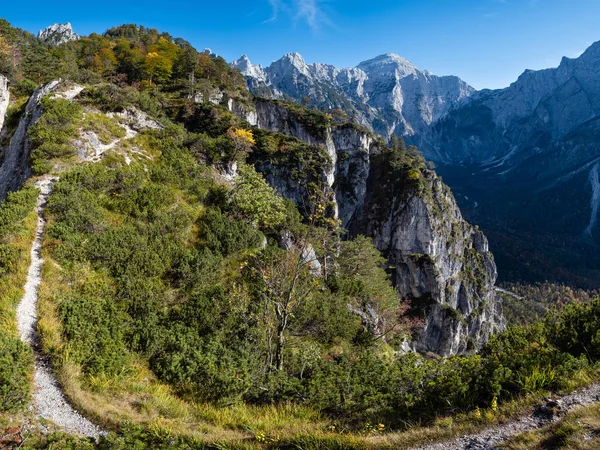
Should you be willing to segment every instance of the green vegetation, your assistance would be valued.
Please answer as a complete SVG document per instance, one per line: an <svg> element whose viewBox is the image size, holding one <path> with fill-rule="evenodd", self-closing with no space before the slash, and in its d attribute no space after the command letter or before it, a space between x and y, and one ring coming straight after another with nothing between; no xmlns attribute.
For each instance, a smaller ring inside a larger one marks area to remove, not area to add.
<svg viewBox="0 0 600 450"><path fill-rule="evenodd" d="M93 132L98 136L99 141L103 144L109 144L116 139L121 139L125 137L126 133L125 129L117 123L114 120L103 114L93 113L86 113L83 122L83 130Z"/></svg>
<svg viewBox="0 0 600 450"><path fill-rule="evenodd" d="M501 403L523 394L572 388L596 375L593 338L579 344L555 333L563 328L584 327L595 303L569 306L563 313L528 328L514 328L490 341L479 356L431 359L416 355L392 356L410 325L401 318L406 306L400 305L381 268L381 258L366 239L338 243L340 250L328 275L313 271L303 254L309 243L319 250L315 256L322 259L323 230L310 221L298 223L298 212L283 219L284 205L249 166L241 169L239 189L218 184L190 146L195 144L179 128L153 133L163 156L146 171L137 166L92 165L64 174L48 204L49 224L45 247L52 267L45 275L44 305L54 304L54 319L50 315L39 325L45 345L62 365L65 378L80 370L79 389L90 389L94 396L126 394L115 386L128 386L145 373L155 386L170 386L168 406L161 406L169 417L178 417L196 404L208 402L219 408L283 406L292 403L346 429L360 430L368 423L382 423L386 429L403 429L408 422L432 423L439 415L485 407L497 398ZM297 246L285 252L274 243L284 223L294 234ZM92 408L92 414L114 427L114 416ZM239 195L246 182L261 194L256 197ZM119 417L135 417L129 406L119 413ZM369 307L378 312L369 321ZM324 213L321 207L312 216Z"/></svg>
<svg viewBox="0 0 600 450"><path fill-rule="evenodd" d="M13 411L23 408L28 402L30 390L30 375L33 363L31 350L18 339L16 327L15 308L21 296L29 261L29 249L34 234L36 222L33 210L37 197L37 189L27 186L18 192L10 194L0 206L0 412Z"/></svg>
<svg viewBox="0 0 600 450"><path fill-rule="evenodd" d="M78 125L82 118L82 107L78 104L65 99L59 98L44 97L41 102L43 110L43 115L28 132L32 147L31 163L34 174L39 175L49 172L51 168L50 161L54 158L68 157L74 154L75 150L70 141L78 133Z"/></svg>
<svg viewBox="0 0 600 450"><path fill-rule="evenodd" d="M507 283L500 285L505 289L516 294L518 298L510 295L502 294L504 312L508 322L515 325L530 324L545 317L546 313L554 308L561 309L566 305L572 303L584 302L587 303L599 296L599 292L594 290L574 289L568 286L545 282L535 284Z"/></svg>
<svg viewBox="0 0 600 450"><path fill-rule="evenodd" d="M141 132L132 145L140 145L151 158L126 164L113 154L99 162L63 170L46 207L48 225L43 244L44 270L40 292L38 329L43 350L49 356L66 395L75 406L112 432L96 448L397 448L424 437L453 436L461 428L495 422L520 399L574 388L598 377L600 300L570 305L531 326L513 328L491 340L479 355L445 358L400 352L404 340L414 331L407 304L397 296L384 269L384 260L368 239L342 240L343 231L332 215L331 192L325 176L333 164L325 149L287 136L250 127L223 107L227 98L248 98L241 75L219 58L195 51L187 42L147 28L127 25L51 49L31 36L0 21L0 69L12 78L14 91L24 96L37 84L61 76L86 85L76 102L58 98L43 99L43 115L29 133L33 148L32 165L36 175L49 171L55 160L73 155L71 141L81 129L95 132L105 144L125 134L115 120L94 111L117 112L135 107L160 120L166 128ZM27 249L33 237L36 189L27 187L5 199L0 208L0 409L23 406L28 398L31 353L15 339L14 312L27 265ZM389 212L395 194L433 198L432 175L418 150L395 140L389 148L372 158L373 180L385 187L373 206ZM344 119L338 112L332 117L296 105L286 105L291 117L317 137ZM58 434L30 439L29 448L94 448L93 443ZM220 105L194 99L207 100L216 89L224 95ZM238 163L238 174L228 181L221 175ZM277 191L268 185L276 171L282 181ZM416 264L431 264L426 255L414 254ZM16 104L9 121L14 126L20 110ZM468 275L481 283L482 274L475 270ZM10 58L18 49L22 59ZM294 198L296 205L278 194Z"/></svg>

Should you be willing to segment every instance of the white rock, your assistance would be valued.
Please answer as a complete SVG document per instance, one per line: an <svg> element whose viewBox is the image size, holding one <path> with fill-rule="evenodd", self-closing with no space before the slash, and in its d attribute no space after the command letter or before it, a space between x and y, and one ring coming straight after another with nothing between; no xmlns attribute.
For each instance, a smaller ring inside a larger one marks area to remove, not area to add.
<svg viewBox="0 0 600 450"><path fill-rule="evenodd" d="M80 36L74 32L70 23L64 24L55 24L50 26L43 30L40 30L37 37L44 42L53 45L58 45L72 41L80 39Z"/></svg>
<svg viewBox="0 0 600 450"><path fill-rule="evenodd" d="M8 81L6 77L0 74L0 134L1 134L4 121L7 110L9 104L10 94L8 87Z"/></svg>
<svg viewBox="0 0 600 450"><path fill-rule="evenodd" d="M474 89L455 76L440 77L418 69L407 60L395 54L386 54L362 63L356 68L339 69L328 64L307 64L299 53L289 53L266 68L251 63L246 55L231 64L246 76L248 86L251 91L263 95L266 88L270 90L273 97L281 98L285 95L301 100L305 96L318 106L324 105L330 108L342 108L348 113L354 114L358 122L388 137L394 132L410 135L417 133L445 114L451 109L473 93Z"/></svg>

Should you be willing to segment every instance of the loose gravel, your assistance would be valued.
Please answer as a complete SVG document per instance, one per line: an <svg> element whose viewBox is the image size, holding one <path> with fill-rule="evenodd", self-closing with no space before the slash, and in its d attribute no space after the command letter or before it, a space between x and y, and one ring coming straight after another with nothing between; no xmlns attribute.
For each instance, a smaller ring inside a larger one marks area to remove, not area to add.
<svg viewBox="0 0 600 450"><path fill-rule="evenodd" d="M538 429L560 420L564 415L580 406L596 403L600 401L600 383L596 383L587 388L569 394L557 400L550 401L545 405L539 407L531 414L509 422L489 428L478 433L460 437L450 441L436 443L420 447L414 450L497 450L498 446L510 438L518 434Z"/></svg>
<svg viewBox="0 0 600 450"><path fill-rule="evenodd" d="M87 437L97 438L105 433L104 431L85 418L70 406L62 393L58 384L52 373L48 360L41 354L36 330L37 322L37 311L38 291L41 280L41 271L43 263L41 256L41 243L46 223L43 214L47 199L52 190L52 186L56 179L46 178L35 184L40 189L36 209L38 217L35 239L31 249L31 262L28 272L24 295L17 309L17 316L18 328L22 341L28 344L35 350L33 407L41 418L48 420L61 427L69 433Z"/></svg>

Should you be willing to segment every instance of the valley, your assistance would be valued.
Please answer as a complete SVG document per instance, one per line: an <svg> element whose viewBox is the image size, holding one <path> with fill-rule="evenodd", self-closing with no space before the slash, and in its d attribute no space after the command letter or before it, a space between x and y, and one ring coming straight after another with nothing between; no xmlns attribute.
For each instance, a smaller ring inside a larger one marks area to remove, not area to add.
<svg viewBox="0 0 600 450"><path fill-rule="evenodd" d="M596 245L600 182L595 148L597 46L549 71L525 74L505 91L476 91L458 78L421 71L401 56L386 53L350 69L307 63L295 52L263 69L244 57L231 64L209 50L197 51L189 42L153 28L128 24L81 36L68 24L55 24L35 36L1 19L0 28L0 448L55 449L282 449L511 448L551 434L583 413L590 421L564 438L598 444L599 434L588 416L597 408L600 371L598 272Z"/></svg>

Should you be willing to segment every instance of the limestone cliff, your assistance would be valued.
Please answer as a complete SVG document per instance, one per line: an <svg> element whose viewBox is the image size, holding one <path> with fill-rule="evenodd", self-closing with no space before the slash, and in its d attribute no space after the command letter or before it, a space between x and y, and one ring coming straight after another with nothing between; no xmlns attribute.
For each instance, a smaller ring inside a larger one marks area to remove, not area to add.
<svg viewBox="0 0 600 450"><path fill-rule="evenodd" d="M43 112L41 107L40 102L43 97L57 88L60 83L57 81L53 81L41 87L34 92L30 98L26 106L17 128L10 140L8 146L2 150L3 158L0 167L0 200L4 199L7 193L17 189L31 176L31 168L29 162L31 148L27 133L31 126L33 126Z"/></svg>
<svg viewBox="0 0 600 450"><path fill-rule="evenodd" d="M0 74L0 134L1 136L5 117L9 103L10 95L8 87L8 81L6 77Z"/></svg>
<svg viewBox="0 0 600 450"><path fill-rule="evenodd" d="M349 124L320 128L281 103L258 100L254 108L230 102L230 109L259 127L293 136L309 144L322 161L320 180L331 189L330 197L336 205L336 213L351 236L364 235L371 237L377 248L387 257L392 278L400 296L411 301L413 314L424 319L424 329L416 335L412 347L421 351L430 351L445 355L459 354L478 349L492 334L504 328L501 301L494 291L496 267L484 235L465 222L451 192L418 156L413 156L414 165L394 167L382 142L358 127ZM292 173L300 163L293 155L285 154L287 165L281 161L261 162L256 166L280 193L301 205L309 202L302 187L303 180L295 178Z"/></svg>
<svg viewBox="0 0 600 450"><path fill-rule="evenodd" d="M80 36L74 32L70 23L64 24L54 24L50 26L45 29L38 32L38 38L45 43L55 46L80 39Z"/></svg>

